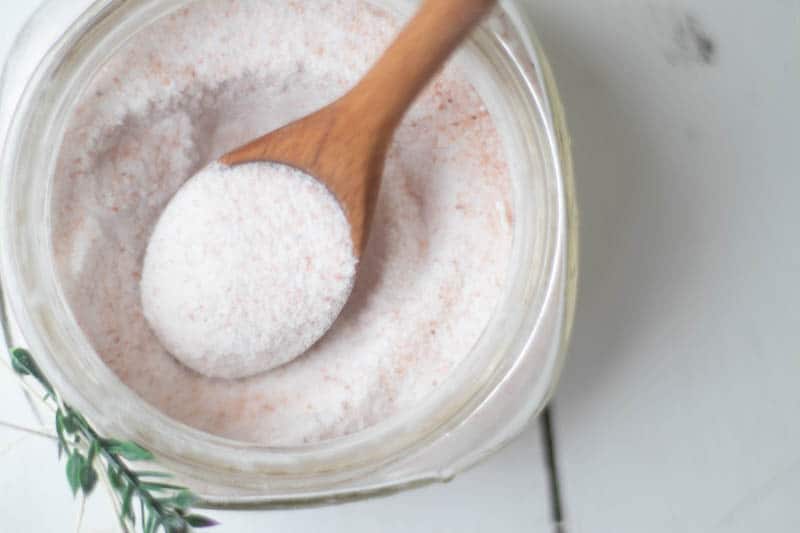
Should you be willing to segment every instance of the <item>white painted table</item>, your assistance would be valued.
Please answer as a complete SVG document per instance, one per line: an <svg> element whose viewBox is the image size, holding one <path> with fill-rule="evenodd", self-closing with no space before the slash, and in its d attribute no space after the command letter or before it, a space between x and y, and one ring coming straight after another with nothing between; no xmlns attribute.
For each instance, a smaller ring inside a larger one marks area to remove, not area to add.
<svg viewBox="0 0 800 533"><path fill-rule="evenodd" d="M800 102L800 3L796 0L602 0L529 0L563 93L573 137L582 220L582 281L573 349L553 408L563 530L573 533L800 532L800 359ZM540 429L537 425L501 453L449 485L430 487L374 501L309 510L249 513L211 513L225 523L216 531L241 533L271 531L553 532L556 528ZM51 442L0 429L0 531L28 533L70 532L75 511ZM15 383L0 373L0 419L25 425L35 424ZM33 7L14 0L0 0L0 57L4 57L16 30ZM113 532L116 524L103 497L92 500L84 532Z"/></svg>
<svg viewBox="0 0 800 533"><path fill-rule="evenodd" d="M572 131L583 218L582 288L572 351L555 404L555 420L567 529L570 533L800 532L800 183L800 4L797 0L603 1L536 0L533 5L563 93Z"/></svg>

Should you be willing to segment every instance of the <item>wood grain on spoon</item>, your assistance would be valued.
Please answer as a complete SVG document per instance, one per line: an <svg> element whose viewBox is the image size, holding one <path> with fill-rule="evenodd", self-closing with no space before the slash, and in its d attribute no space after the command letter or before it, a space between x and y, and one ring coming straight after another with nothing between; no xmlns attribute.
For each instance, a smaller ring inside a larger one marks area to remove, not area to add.
<svg viewBox="0 0 800 533"><path fill-rule="evenodd" d="M425 0L420 9L377 63L353 89L340 99L316 112L234 150L220 159L223 164L231 165L261 161L271 161L296 167L326 184L342 205L351 226L355 254L360 257L366 245L386 154L395 130L410 106L443 64L495 4L497 0Z"/></svg>

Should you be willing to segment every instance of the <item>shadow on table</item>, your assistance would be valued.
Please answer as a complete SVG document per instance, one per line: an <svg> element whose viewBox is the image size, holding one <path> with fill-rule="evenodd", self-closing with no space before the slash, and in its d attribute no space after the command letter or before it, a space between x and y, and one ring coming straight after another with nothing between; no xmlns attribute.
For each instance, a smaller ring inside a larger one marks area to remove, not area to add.
<svg viewBox="0 0 800 533"><path fill-rule="evenodd" d="M634 353L637 338L653 327L652 318L659 308L674 304L681 297L670 282L677 279L677 273L691 267L680 249L680 229L676 242L654 241L652 235L666 235L676 217L683 217L682 228L699 218L702 207L686 200L692 196L670 179L675 167L671 154L657 153L658 139L665 132L653 129L652 120L627 105L622 94L637 94L629 88L636 82L634 71L629 79L620 79L587 59L599 52L591 47L599 46L580 33L577 25L561 27L556 17L542 16L547 23L537 25L538 32L552 65L561 92L572 137L580 218L581 251L577 313L570 353L558 397L569 396L570 419L580 418L581 407L602 396L605 388L615 386L611 378L625 363L625 354ZM670 237L677 236L673 226Z"/></svg>

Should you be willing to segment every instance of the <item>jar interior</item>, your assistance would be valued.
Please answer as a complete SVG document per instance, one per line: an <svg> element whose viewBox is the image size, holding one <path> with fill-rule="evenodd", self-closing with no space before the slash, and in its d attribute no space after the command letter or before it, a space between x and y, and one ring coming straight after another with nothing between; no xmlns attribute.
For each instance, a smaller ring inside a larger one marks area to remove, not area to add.
<svg viewBox="0 0 800 533"><path fill-rule="evenodd" d="M58 280L51 249L53 178L57 170L57 158L74 106L109 57L145 27L191 2L143 0L124 2L98 2L77 22L51 51L27 90L16 125L17 150L5 160L15 168L3 190L5 205L17 206L12 217L19 231L3 237L10 253L3 271L12 271L11 283L17 285L13 304L26 340L45 369L64 396L110 434L139 441L156 452L167 464L196 482L212 484L234 473L235 485L263 490L265 474L271 476L278 491L307 490L310 476L318 487L340 482L373 470L456 429L492 392L523 355L552 289L558 243L553 227L559 223L559 189L544 108L507 44L507 37L486 26L477 33L466 49L454 61L473 74L470 79L485 103L501 135L512 178L515 219L507 282L490 321L466 358L436 391L411 409L353 434L311 445L284 447L253 445L216 436L177 423L140 399L104 364L80 328ZM389 2L384 6L403 14L413 7L407 2ZM241 112L230 115L240 124L255 101L242 103ZM207 153L218 155L225 148L212 140ZM258 125L238 130L245 140Z"/></svg>

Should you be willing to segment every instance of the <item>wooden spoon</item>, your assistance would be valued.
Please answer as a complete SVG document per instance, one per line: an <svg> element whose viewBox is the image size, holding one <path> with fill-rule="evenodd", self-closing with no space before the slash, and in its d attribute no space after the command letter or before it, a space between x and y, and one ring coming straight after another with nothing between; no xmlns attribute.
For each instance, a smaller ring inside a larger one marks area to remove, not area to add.
<svg viewBox="0 0 800 533"><path fill-rule="evenodd" d="M276 162L297 168L326 184L342 205L351 227L355 256L360 257L366 245L387 151L395 130L409 107L442 65L495 4L497 0L425 0L418 12L376 64L352 90L338 100L316 112L234 150L219 160L229 166L250 162L265 161Z"/></svg>

